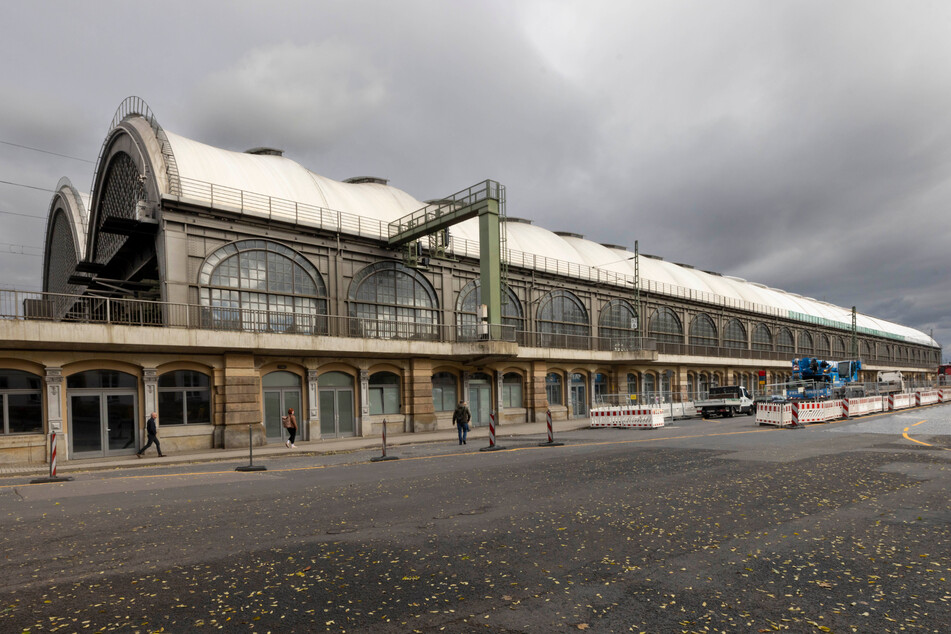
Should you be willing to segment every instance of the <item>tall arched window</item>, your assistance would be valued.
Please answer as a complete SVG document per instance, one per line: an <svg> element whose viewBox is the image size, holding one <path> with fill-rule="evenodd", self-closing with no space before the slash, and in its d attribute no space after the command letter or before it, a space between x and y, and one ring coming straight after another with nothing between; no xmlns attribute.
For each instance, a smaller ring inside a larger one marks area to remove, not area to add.
<svg viewBox="0 0 951 634"><path fill-rule="evenodd" d="M549 406L559 406L564 404L563 391L563 383L562 374L555 372L549 372L546 376L546 391L547 401Z"/></svg>
<svg viewBox="0 0 951 634"><path fill-rule="evenodd" d="M438 305L435 292L428 280L419 272L400 263L390 262L379 262L362 269L351 282L349 312L350 316L360 320L354 320L354 327L358 329L353 335L360 334L364 337L410 339L434 339L437 334L436 326L438 322L437 311Z"/></svg>
<svg viewBox="0 0 951 634"><path fill-rule="evenodd" d="M817 337L817 356L824 358L828 358L831 354L830 341L828 336L820 333Z"/></svg>
<svg viewBox="0 0 951 634"><path fill-rule="evenodd" d="M730 318L725 325L723 333L723 345L725 348L738 349L747 349L747 338L746 331L741 322L735 318Z"/></svg>
<svg viewBox="0 0 951 634"><path fill-rule="evenodd" d="M752 340L752 347L754 350L765 351L772 351L772 338L769 329L765 324L760 323L756 325L753 331Z"/></svg>
<svg viewBox="0 0 951 634"><path fill-rule="evenodd" d="M376 372L368 377L369 403L370 415L396 414L400 412L400 377L392 372Z"/></svg>
<svg viewBox="0 0 951 634"><path fill-rule="evenodd" d="M556 290L549 293L541 300L537 315L537 327L540 345L550 347L578 348L587 346L587 339L590 334L590 326L587 312L581 300L572 292L563 290Z"/></svg>
<svg viewBox="0 0 951 634"><path fill-rule="evenodd" d="M844 357L846 353L845 343L842 337L834 336L832 340L832 355L836 357Z"/></svg>
<svg viewBox="0 0 951 634"><path fill-rule="evenodd" d="M656 386L654 374L648 372L643 375L643 397L647 403L655 402L656 398Z"/></svg>
<svg viewBox="0 0 951 634"><path fill-rule="evenodd" d="M798 353L800 357L807 356L813 356L815 352L812 335L806 331L801 331L798 338Z"/></svg>
<svg viewBox="0 0 951 634"><path fill-rule="evenodd" d="M628 301L620 299L614 299L602 308L599 319L599 336L603 341L607 340L608 347L601 349L620 350L629 350L637 337L637 316L633 307Z"/></svg>
<svg viewBox="0 0 951 634"><path fill-rule="evenodd" d="M503 375L502 392L503 407L508 408L520 408L523 406L522 395L522 377L518 373L510 372Z"/></svg>
<svg viewBox="0 0 951 634"><path fill-rule="evenodd" d="M449 372L438 372L432 375L432 389L434 408L435 411L451 411L455 409L457 402L457 380L455 375Z"/></svg>
<svg viewBox="0 0 951 634"><path fill-rule="evenodd" d="M672 310L666 307L660 307L652 315L649 322L649 335L658 341L669 343L683 343L683 331L680 320Z"/></svg>
<svg viewBox="0 0 951 634"><path fill-rule="evenodd" d="M863 358L867 360L874 358L873 349L872 344L867 340L862 340L861 347Z"/></svg>
<svg viewBox="0 0 951 634"><path fill-rule="evenodd" d="M633 373L627 373L627 390L629 395L638 395L638 378L637 374Z"/></svg>
<svg viewBox="0 0 951 634"><path fill-rule="evenodd" d="M690 324L689 335L689 344L697 346L718 347L718 336L716 327L712 319L706 313L701 313L696 316Z"/></svg>
<svg viewBox="0 0 951 634"><path fill-rule="evenodd" d="M41 433L43 429L42 400L42 378L34 374L18 370L0 370L0 435L30 433Z"/></svg>
<svg viewBox="0 0 951 634"><path fill-rule="evenodd" d="M781 327L778 332L776 338L776 351L791 354L795 352L794 340L792 335L788 328L784 327Z"/></svg>
<svg viewBox="0 0 951 634"><path fill-rule="evenodd" d="M304 256L281 244L267 240L242 240L221 247L206 259L199 272L200 296L201 304L210 308L211 325L216 328L258 331L297 332L323 334L327 332L327 305L325 285L318 271Z"/></svg>
<svg viewBox="0 0 951 634"><path fill-rule="evenodd" d="M479 307L482 303L481 292L481 285L479 280L472 280L460 291L456 307L456 322L463 337L471 339L477 338L478 332L477 325L479 324L478 311ZM524 331L524 318L521 304L514 292L507 285L503 284L501 293L502 297L501 315L503 325L512 326L516 332Z"/></svg>

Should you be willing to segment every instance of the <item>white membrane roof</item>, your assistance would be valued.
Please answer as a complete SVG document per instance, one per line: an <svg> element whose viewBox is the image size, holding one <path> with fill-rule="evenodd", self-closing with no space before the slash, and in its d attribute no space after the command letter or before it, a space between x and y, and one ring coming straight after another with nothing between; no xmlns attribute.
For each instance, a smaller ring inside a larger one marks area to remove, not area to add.
<svg viewBox="0 0 951 634"><path fill-rule="evenodd" d="M166 131L185 191L189 180L313 206L388 223L423 207L424 203L395 187L378 183L347 183L320 176L284 156L251 154L220 149ZM708 273L694 268L641 255L640 260L642 287L649 281L653 290L715 302L800 320L851 328L851 310L732 277ZM595 267L633 278L635 269L632 252L604 246L577 236L560 235L536 225L522 222L508 222L506 228L508 249L521 252L529 259L554 259L581 267ZM924 332L859 313L856 323L861 332L881 334L910 342L937 347L937 343ZM450 229L454 239L462 238L478 244L478 220L472 219Z"/></svg>

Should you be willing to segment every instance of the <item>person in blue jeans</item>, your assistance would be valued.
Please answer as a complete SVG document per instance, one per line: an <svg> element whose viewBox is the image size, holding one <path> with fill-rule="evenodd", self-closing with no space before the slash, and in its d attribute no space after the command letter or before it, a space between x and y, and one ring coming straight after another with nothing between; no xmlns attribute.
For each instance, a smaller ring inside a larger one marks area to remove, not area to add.
<svg viewBox="0 0 951 634"><path fill-rule="evenodd" d="M454 411L453 416L453 422L457 427L459 442L460 445L466 444L467 438L467 433L469 430L469 423L471 419L471 414L465 400L461 400Z"/></svg>

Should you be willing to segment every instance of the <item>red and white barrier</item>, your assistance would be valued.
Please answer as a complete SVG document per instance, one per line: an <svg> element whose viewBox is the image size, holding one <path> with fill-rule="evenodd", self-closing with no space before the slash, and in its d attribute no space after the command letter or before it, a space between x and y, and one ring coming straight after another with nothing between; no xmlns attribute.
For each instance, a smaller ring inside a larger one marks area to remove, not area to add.
<svg viewBox="0 0 951 634"><path fill-rule="evenodd" d="M664 411L662 407L635 408L614 406L594 408L591 411L591 427L614 427L637 428L658 428L664 426Z"/></svg>
<svg viewBox="0 0 951 634"><path fill-rule="evenodd" d="M843 399L843 414L845 417L862 415L870 413L884 411L885 407L882 396L869 396L847 399Z"/></svg>
<svg viewBox="0 0 951 634"><path fill-rule="evenodd" d="M939 396L938 391L932 390L930 391L921 391L916 393L916 402L917 406L928 405L939 403Z"/></svg>
<svg viewBox="0 0 951 634"><path fill-rule="evenodd" d="M798 406L798 417L793 420L799 424L824 422L837 419L842 417L842 411L841 401L837 400L830 401L812 402L814 401L795 402L793 406Z"/></svg>
<svg viewBox="0 0 951 634"><path fill-rule="evenodd" d="M888 407L889 411L894 411L899 409L903 409L915 406L916 402L915 394L907 393L902 393L898 394L890 394L888 397Z"/></svg>
<svg viewBox="0 0 951 634"><path fill-rule="evenodd" d="M792 419L792 403L758 403L756 410L756 415L755 420L757 424L764 425L783 426L790 423Z"/></svg>

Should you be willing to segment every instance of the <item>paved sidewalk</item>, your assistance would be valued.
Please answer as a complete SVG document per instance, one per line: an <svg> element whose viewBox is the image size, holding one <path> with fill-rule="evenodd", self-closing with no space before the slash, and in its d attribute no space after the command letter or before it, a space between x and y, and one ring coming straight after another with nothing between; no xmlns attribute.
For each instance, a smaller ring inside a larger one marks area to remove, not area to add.
<svg viewBox="0 0 951 634"><path fill-rule="evenodd" d="M138 467L240 460L248 457L248 448L233 449L210 449L168 454L160 458L151 450L142 459L133 455L95 459L57 461L57 475L83 471L133 468ZM281 443L252 448L255 460L278 455L323 455L347 453L373 449L382 454L381 437L375 436L297 442L297 448L290 450ZM430 443L457 443L458 437L455 428L430 432L388 434L387 448ZM546 422L506 424L496 428L497 441L517 436L540 436L542 442L548 438ZM11 476L49 476L49 465L45 463L14 463L0 466L0 477ZM559 433L585 428L590 425L590 418L553 422L553 432L557 441ZM469 443L488 446L489 431L487 427L472 427L468 435Z"/></svg>

